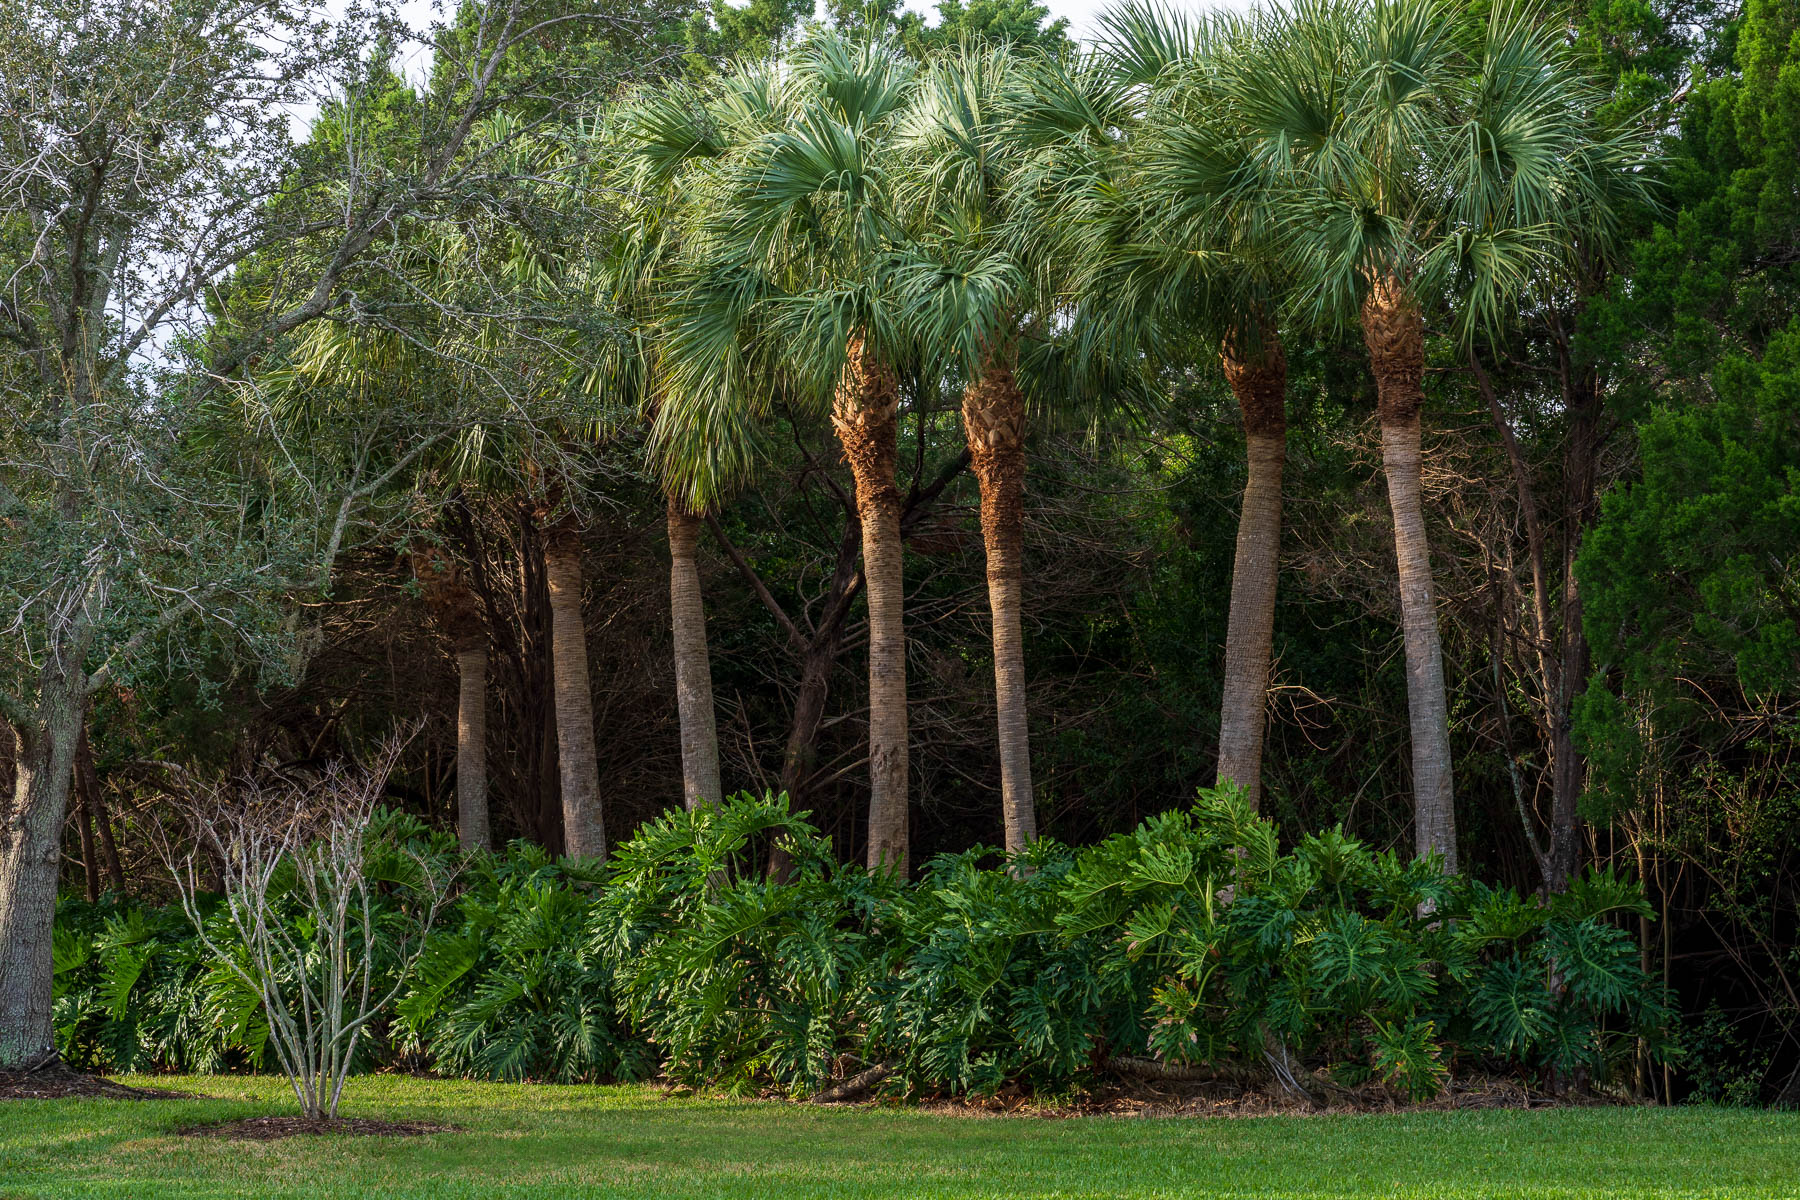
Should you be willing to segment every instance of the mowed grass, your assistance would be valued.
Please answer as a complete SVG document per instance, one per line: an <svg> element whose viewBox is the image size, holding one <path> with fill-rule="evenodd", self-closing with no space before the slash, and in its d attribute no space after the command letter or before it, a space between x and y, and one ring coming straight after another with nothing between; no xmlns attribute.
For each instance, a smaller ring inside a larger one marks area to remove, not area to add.
<svg viewBox="0 0 1800 1200"><path fill-rule="evenodd" d="M462 1125L463 1132L415 1138L326 1136L260 1143L178 1136L183 1126L294 1110L281 1081L267 1078L209 1077L139 1081L215 1097L188 1101L0 1101L0 1197L360 1197L448 1200L507 1197L735 1198L994 1197L1290 1197L1325 1198L1800 1197L1800 1114L1704 1109L1602 1109L1240 1119L994 1118L952 1116L899 1108L842 1110L773 1103L662 1099L651 1088L519 1086L382 1077L354 1079L346 1094L345 1115L428 1120Z"/></svg>

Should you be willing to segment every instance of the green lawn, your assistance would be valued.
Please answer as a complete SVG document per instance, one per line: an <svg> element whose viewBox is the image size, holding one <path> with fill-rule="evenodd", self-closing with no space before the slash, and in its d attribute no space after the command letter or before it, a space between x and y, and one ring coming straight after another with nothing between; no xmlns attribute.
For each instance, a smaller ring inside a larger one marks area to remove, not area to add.
<svg viewBox="0 0 1800 1200"><path fill-rule="evenodd" d="M782 1197L1420 1197L1800 1197L1800 1115L1748 1111L1622 1109L1250 1119L992 1118L944 1116L908 1110L824 1110L794 1105L660 1099L650 1088L513 1086L394 1078L353 1079L344 1114L454 1122L466 1131L415 1139L311 1137L259 1144L178 1137L171 1131L187 1124L293 1110L278 1079L210 1077L149 1082L220 1097L193 1101L16 1101L0 1103L0 1197L403 1197L430 1200L505 1197Z"/></svg>

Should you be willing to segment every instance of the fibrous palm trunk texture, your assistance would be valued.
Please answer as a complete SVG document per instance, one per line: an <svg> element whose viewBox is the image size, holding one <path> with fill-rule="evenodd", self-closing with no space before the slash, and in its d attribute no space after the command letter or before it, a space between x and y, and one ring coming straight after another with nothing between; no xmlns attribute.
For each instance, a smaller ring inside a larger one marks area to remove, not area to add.
<svg viewBox="0 0 1800 1200"><path fill-rule="evenodd" d="M1421 436L1423 325L1421 310L1400 279L1386 276L1375 279L1362 306L1363 333L1377 387L1384 465L1394 523L1411 737L1417 853L1441 853L1446 872L1458 869L1446 689L1422 497Z"/></svg>
<svg viewBox="0 0 1800 1200"><path fill-rule="evenodd" d="M554 696L565 854L580 858L604 858L606 845L598 779L591 685L582 607L581 541L575 519L564 515L547 532L543 557L551 611Z"/></svg>
<svg viewBox="0 0 1800 1200"><path fill-rule="evenodd" d="M1037 837L1030 757L1027 689L1022 632L1024 438L1026 415L1024 398L1009 363L992 357L964 393L962 405L965 434L981 496L981 526L985 548L994 668L1005 843L1008 853L1022 850Z"/></svg>
<svg viewBox="0 0 1800 1200"><path fill-rule="evenodd" d="M1240 405L1246 437L1247 475L1241 506L1230 595L1216 783L1241 786L1254 809L1260 806L1262 753L1267 720L1267 697L1278 581L1285 440L1286 362L1276 329L1265 324L1251 336L1228 336L1221 350L1221 367Z"/></svg>
<svg viewBox="0 0 1800 1200"><path fill-rule="evenodd" d="M716 803L722 798L716 724L705 619L697 560L698 540L704 520L672 496L666 505L670 556L670 596L674 670L677 696L685 807L691 810L704 803Z"/></svg>
<svg viewBox="0 0 1800 1200"><path fill-rule="evenodd" d="M898 392L894 373L860 334L849 338L844 366L834 397L832 421L854 479L861 529L869 630L869 730L870 790L867 862L871 869L892 869L905 876L909 867L908 732L904 606L903 549L900 528L900 496L895 482Z"/></svg>

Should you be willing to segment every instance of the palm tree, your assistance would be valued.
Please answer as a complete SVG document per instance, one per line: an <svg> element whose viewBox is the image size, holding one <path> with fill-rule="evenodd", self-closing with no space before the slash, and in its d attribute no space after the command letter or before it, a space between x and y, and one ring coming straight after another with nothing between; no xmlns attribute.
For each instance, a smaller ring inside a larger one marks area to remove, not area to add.
<svg viewBox="0 0 1800 1200"><path fill-rule="evenodd" d="M1241 504L1229 603L1216 782L1241 786L1253 807L1260 805L1262 755L1278 573L1286 440L1286 368L1278 314L1287 286L1279 260L1269 178L1254 160L1242 117L1234 109L1231 76L1242 69L1251 26L1228 15L1197 25L1151 4L1133 4L1108 15L1102 59L1119 83L1145 95L1129 148L1129 185L1111 194L1132 234L1100 249L1105 268L1118 274L1116 312L1142 326L1194 330L1216 341L1224 376L1238 402L1245 434L1247 473Z"/></svg>
<svg viewBox="0 0 1800 1200"><path fill-rule="evenodd" d="M711 430L742 426L746 409L767 404L774 388L827 405L852 476L861 528L869 626L869 863L872 869L908 870L908 757L900 495L895 483L899 391L894 362L906 351L885 290L884 270L902 236L892 205L886 150L914 69L888 45L823 31L806 40L782 71L754 70L729 93L732 103L758 106L744 137L696 185L706 192L696 203L684 288L671 301L657 438L663 441L707 441Z"/></svg>
<svg viewBox="0 0 1800 1200"><path fill-rule="evenodd" d="M1070 189L1105 189L1121 129L1129 120L1125 91L1108 73L1082 63L1006 45L961 45L936 58L921 78L898 140L906 155L902 195L913 234L893 270L906 333L926 360L965 379L961 407L965 437L979 487L991 617L1006 849L1015 853L1036 838L1022 629L1024 442L1029 413L1051 416L1123 401L1139 391L1117 339L1068 336L1068 331L1108 324L1088 319L1070 239L1054 233Z"/></svg>
<svg viewBox="0 0 1800 1200"><path fill-rule="evenodd" d="M1570 221L1589 218L1620 164L1591 122L1593 89L1572 64L1551 23L1530 6L1500 5L1477 17L1441 0L1379 0L1353 7L1330 0L1304 0L1265 19L1252 58L1229 81L1258 166L1282 182L1276 194L1291 269L1311 314L1330 321L1358 316L1377 388L1384 468L1393 515L1407 675L1418 853L1440 853L1447 871L1456 869L1457 855L1447 701L1421 485L1421 425L1425 311L1442 306L1460 340L1497 328L1533 279L1554 270L1574 239Z"/></svg>
<svg viewBox="0 0 1800 1200"><path fill-rule="evenodd" d="M965 437L979 489L990 606L1005 847L1016 853L1036 838L1022 626L1024 445L1028 409L1019 376L1020 344L1029 318L1041 319L1047 304L1030 292L1034 277L1020 250L1036 250L1045 239L1017 236L1010 223L1020 221L1008 177L1016 112L1026 85L1019 51L1004 45L975 49L964 45L938 57L921 76L899 140L908 157L905 200L923 226L915 254L899 268L909 327L966 379L961 408Z"/></svg>
<svg viewBox="0 0 1800 1200"><path fill-rule="evenodd" d="M550 654L563 853L574 858L605 858L607 846L583 602L583 508L591 463L583 462L575 448L600 441L616 419L608 410L622 389L618 353L593 354L593 335L580 336L573 321L555 322L524 337L507 321L476 322L457 349L469 360L498 365L519 376L518 390L533 403L528 420L510 429L499 423L472 428L459 443L456 470L464 475L520 475L535 498L535 516L542 524L542 565L550 615ZM597 311L578 245L535 238L502 224L497 236L461 238L446 257L445 269L491 272L511 281L527 302L561 314L573 309L612 326L598 342L608 352L631 340L614 314ZM569 173L568 148L554 140L522 134L519 119L500 113L481 140L499 144L521 178L543 178ZM557 187L549 203L567 202L575 190Z"/></svg>
<svg viewBox="0 0 1800 1200"><path fill-rule="evenodd" d="M616 373L633 381L653 433L657 428L658 393L653 380L659 351L660 278L678 264L685 204L693 198L699 174L728 148L715 99L683 84L666 84L637 95L619 109L620 120L601 134L602 145L615 157L630 216L605 258L602 274L612 307L629 322L635 337ZM685 806L690 809L722 798L716 718L698 558L698 540L705 516L721 502L720 483L735 479L730 466L719 464L722 448L715 439L670 439L652 443L651 461L664 483L670 556L670 612Z"/></svg>

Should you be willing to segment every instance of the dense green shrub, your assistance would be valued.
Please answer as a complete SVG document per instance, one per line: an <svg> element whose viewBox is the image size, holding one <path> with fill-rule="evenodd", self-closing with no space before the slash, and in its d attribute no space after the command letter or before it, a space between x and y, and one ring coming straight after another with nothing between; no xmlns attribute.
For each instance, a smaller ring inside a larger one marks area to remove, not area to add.
<svg viewBox="0 0 1800 1200"><path fill-rule="evenodd" d="M861 1050L872 1002L888 986L900 947L894 928L907 890L895 880L838 863L817 831L789 812L786 798L739 799L720 807L666 814L617 851L599 905L619 979L618 1007L656 1050L666 1073L678 1081L738 1087L765 1080L800 1095L815 1090L829 1075L839 1054ZM772 846L783 850L790 862L786 882L770 883L763 866Z"/></svg>
<svg viewBox="0 0 1800 1200"><path fill-rule="evenodd" d="M899 974L875 1021L876 1047L899 1064L906 1081L915 1088L990 1092L1009 1082L1063 1089L1090 1067L1095 1048L1117 1034L1112 1026L1137 1014L1105 1009L1096 944L1092 938L1066 936L1057 924L1066 881L1077 860L1071 849L1042 841L1002 870L994 855L978 850L932 860L900 909L900 931L907 944Z"/></svg>
<svg viewBox="0 0 1800 1200"><path fill-rule="evenodd" d="M59 904L54 946L55 984L55 1026L59 1050L66 1061L81 1068L121 1072L165 1069L210 1072L237 1066L260 1066L268 1031L255 997L234 973L211 961L180 908L145 908L110 899L97 904L66 899ZM224 923L215 923L214 930L224 937Z"/></svg>
<svg viewBox="0 0 1800 1200"><path fill-rule="evenodd" d="M1670 1015L1657 989L1638 967L1636 947L1625 933L1601 919L1611 912L1644 909L1638 890L1608 875L1589 877L1547 905L1441 873L1436 862L1375 852L1336 831L1306 837L1287 855L1278 854L1272 829L1231 796L1213 796L1187 812L1163 815L1082 855L1058 919L1067 933L1117 930L1102 952L1102 974L1155 1018L1145 1049L1177 1063L1320 1061L1351 1082L1375 1073L1407 1095L1437 1093L1448 1070L1446 1054L1459 1053L1492 1068L1521 1066L1601 1077L1646 1039L1660 1052Z"/></svg>
<svg viewBox="0 0 1800 1200"><path fill-rule="evenodd" d="M480 859L465 876L457 919L434 932L416 966L409 992L397 1005L407 1049L420 1053L440 1072L493 1079L552 1079L563 1082L641 1077L650 1066L643 1046L626 1035L614 1013L613 960L604 953L593 894L602 872L551 861L537 846L517 842L505 857Z"/></svg>
<svg viewBox="0 0 1800 1200"><path fill-rule="evenodd" d="M781 798L740 797L715 808L672 812L644 827L602 868L555 862L527 844L465 864L455 916L434 930L405 995L363 1051L364 1065L396 1060L480 1078L582 1080L663 1075L687 1084L808 1094L861 1065L885 1062L908 1091L1070 1090L1117 1056L1274 1074L1299 1087L1316 1067L1346 1085L1377 1077L1402 1095L1429 1097L1457 1070L1515 1071L1561 1083L1606 1082L1639 1050L1669 1056L1671 1015L1658 986L1639 969L1636 942L1610 918L1648 913L1634 883L1595 873L1546 902L1441 873L1437 864L1374 851L1337 831L1310 836L1282 854L1273 829L1232 792L1205 792L1194 805L1082 850L1043 841L1010 861L983 849L932 860L913 884L838 863L827 841ZM58 921L58 1041L71 1061L114 1069L215 1069L258 1064L265 1035L253 998L205 957L180 912L65 902ZM386 815L370 833L402 862L401 844L449 857L455 849L409 819ZM777 848L788 865L778 883L765 868ZM403 918L399 905L376 915L382 929Z"/></svg>
<svg viewBox="0 0 1800 1200"><path fill-rule="evenodd" d="M80 1066L117 1071L183 1070L205 1072L265 1065L269 1032L257 995L228 963L213 958L178 904L155 909L112 898L95 905L65 897L59 901L55 941L55 1027L63 1059ZM366 874L380 885L370 917L369 946L376 969L375 991L387 990L398 966L396 952L414 918L399 899L400 892L421 887L422 860L438 859L432 878L451 878L456 841L409 815L381 810L370 823ZM237 946L237 933L217 896L201 896L197 907L214 945ZM293 886L291 871L277 877L270 893L303 942L302 908L285 895ZM363 1041L358 1050L359 1066L378 1065L391 1057L392 1048L384 1035Z"/></svg>

